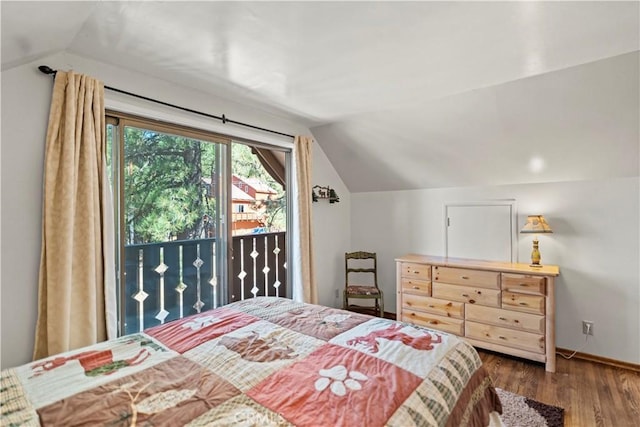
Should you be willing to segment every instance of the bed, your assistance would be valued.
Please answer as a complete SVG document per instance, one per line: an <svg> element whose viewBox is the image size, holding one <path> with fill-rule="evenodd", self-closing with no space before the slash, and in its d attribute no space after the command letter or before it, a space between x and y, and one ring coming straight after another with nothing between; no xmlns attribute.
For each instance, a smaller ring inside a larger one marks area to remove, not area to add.
<svg viewBox="0 0 640 427"><path fill-rule="evenodd" d="M274 297L258 297L225 306L82 349L61 354L3 371L1 390L3 424L62 426L83 425L136 426L383 426L487 426L501 411L500 401L476 352L471 346L455 336L386 319Z"/></svg>

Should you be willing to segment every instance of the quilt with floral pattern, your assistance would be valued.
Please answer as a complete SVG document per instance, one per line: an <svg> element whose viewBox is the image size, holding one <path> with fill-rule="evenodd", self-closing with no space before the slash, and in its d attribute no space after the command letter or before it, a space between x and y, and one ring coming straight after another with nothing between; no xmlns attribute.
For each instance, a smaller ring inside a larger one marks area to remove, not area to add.
<svg viewBox="0 0 640 427"><path fill-rule="evenodd" d="M1 372L2 425L87 426L289 426L487 426L490 412L501 412L500 402L475 350L459 338L444 333L391 320L273 297L260 297L231 304L110 341L44 359Z"/></svg>

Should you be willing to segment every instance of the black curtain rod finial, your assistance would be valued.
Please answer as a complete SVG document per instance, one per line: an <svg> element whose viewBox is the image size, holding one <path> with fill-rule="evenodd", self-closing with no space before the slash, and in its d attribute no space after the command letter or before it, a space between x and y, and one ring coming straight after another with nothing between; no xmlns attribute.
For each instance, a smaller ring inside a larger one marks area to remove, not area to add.
<svg viewBox="0 0 640 427"><path fill-rule="evenodd" d="M57 73L57 72L58 71L54 70L48 66L44 65L42 65L37 68L43 73L49 75L53 74L54 75Z"/></svg>

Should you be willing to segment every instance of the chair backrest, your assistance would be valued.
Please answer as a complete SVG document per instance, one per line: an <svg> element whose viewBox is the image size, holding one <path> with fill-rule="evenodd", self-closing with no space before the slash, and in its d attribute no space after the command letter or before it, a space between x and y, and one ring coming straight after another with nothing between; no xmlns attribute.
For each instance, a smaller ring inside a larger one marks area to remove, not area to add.
<svg viewBox="0 0 640 427"><path fill-rule="evenodd" d="M361 251L354 252L349 252L345 253L345 286L349 286L349 273L372 273L375 288L378 288L377 277L377 258L376 253ZM362 260L367 261L367 267L363 267L359 262L357 267L353 267L355 261L350 262L350 260Z"/></svg>

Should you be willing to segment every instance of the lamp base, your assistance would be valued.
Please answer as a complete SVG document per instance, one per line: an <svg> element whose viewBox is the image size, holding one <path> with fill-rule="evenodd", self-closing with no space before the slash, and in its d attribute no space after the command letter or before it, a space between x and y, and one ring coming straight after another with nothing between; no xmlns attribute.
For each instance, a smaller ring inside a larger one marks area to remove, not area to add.
<svg viewBox="0 0 640 427"><path fill-rule="evenodd" d="M543 267L541 264L530 264L530 267L540 268Z"/></svg>

